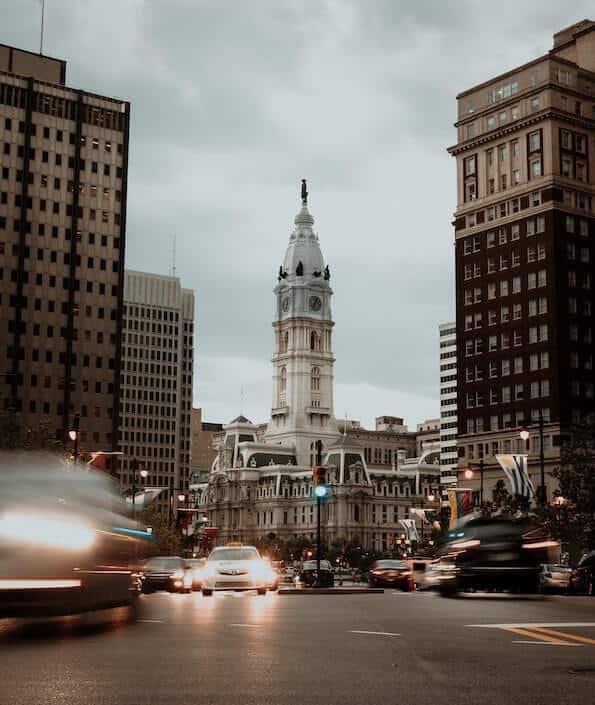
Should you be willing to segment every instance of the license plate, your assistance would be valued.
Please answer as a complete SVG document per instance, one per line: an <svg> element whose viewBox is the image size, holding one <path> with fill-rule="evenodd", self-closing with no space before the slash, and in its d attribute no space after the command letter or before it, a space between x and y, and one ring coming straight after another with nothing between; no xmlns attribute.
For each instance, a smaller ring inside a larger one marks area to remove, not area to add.
<svg viewBox="0 0 595 705"><path fill-rule="evenodd" d="M517 554L513 552L497 552L493 554L493 559L499 561L508 561L517 559Z"/></svg>

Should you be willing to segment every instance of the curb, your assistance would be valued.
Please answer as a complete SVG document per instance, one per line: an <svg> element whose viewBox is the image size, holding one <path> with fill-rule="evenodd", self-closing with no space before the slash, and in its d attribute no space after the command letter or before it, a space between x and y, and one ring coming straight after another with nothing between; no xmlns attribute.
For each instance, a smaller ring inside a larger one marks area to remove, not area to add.
<svg viewBox="0 0 595 705"><path fill-rule="evenodd" d="M281 595L303 594L322 595L320 594L339 595L368 594L380 594L384 593L384 588L357 588L280 588L277 593Z"/></svg>

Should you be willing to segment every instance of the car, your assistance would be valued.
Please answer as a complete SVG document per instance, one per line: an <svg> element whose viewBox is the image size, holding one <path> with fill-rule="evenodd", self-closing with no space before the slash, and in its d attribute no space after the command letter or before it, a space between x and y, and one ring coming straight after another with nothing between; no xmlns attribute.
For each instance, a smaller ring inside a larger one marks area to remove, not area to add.
<svg viewBox="0 0 595 705"><path fill-rule="evenodd" d="M267 558L263 558L264 562L268 565L270 572L270 579L267 585L267 589L272 591L276 591L279 587L279 568Z"/></svg>
<svg viewBox="0 0 595 705"><path fill-rule="evenodd" d="M201 591L203 596L211 596L213 591L228 590L240 591L249 590L256 590L259 595L264 595L267 591L267 587L274 579L270 565L262 559L256 547L252 546L223 546L214 548L211 552L203 568L202 583Z"/></svg>
<svg viewBox="0 0 595 705"><path fill-rule="evenodd" d="M439 589L440 579L441 579L442 565L440 559L435 559L426 565L425 570L420 579L417 585L417 589L421 591L434 591Z"/></svg>
<svg viewBox="0 0 595 705"><path fill-rule="evenodd" d="M188 568L192 573L192 590L196 591L200 591L202 582L202 574L207 558L194 558L192 559L186 559L186 564Z"/></svg>
<svg viewBox="0 0 595 705"><path fill-rule="evenodd" d="M367 575L367 580L370 586L375 587L392 587L399 588L404 591L410 591L415 589L412 571L405 561L399 560L385 559L387 560L379 560L373 563Z"/></svg>
<svg viewBox="0 0 595 705"><path fill-rule="evenodd" d="M535 594L539 589L539 579L542 563L550 563L548 559L558 544L544 536L540 529L535 527L526 520L517 521L511 518L497 517L474 517L449 533L448 539L441 550L441 570L439 592L444 597L451 597L462 591L503 590Z"/></svg>
<svg viewBox="0 0 595 705"><path fill-rule="evenodd" d="M576 594L586 594L591 596L595 596L595 550L581 557L576 568L572 571L570 587L572 592Z"/></svg>
<svg viewBox="0 0 595 705"><path fill-rule="evenodd" d="M192 571L188 569L185 561L181 557L175 556L159 556L148 559L143 568L143 572L142 589L143 593L148 594L158 590L163 590L171 592L190 592L192 588Z"/></svg>
<svg viewBox="0 0 595 705"><path fill-rule="evenodd" d="M295 578L296 572L293 566L287 566L284 570L282 577L282 582L285 583L289 583L289 584L293 583Z"/></svg>
<svg viewBox="0 0 595 705"><path fill-rule="evenodd" d="M320 572L318 572L317 560L308 560L303 563L299 576L300 582L306 586L315 587L334 587L334 575L332 567L328 560L320 560Z"/></svg>
<svg viewBox="0 0 595 705"><path fill-rule="evenodd" d="M572 572L571 568L562 565L554 564L543 564L540 576L540 591L543 593L553 593L557 592L568 593L570 589L570 583Z"/></svg>
<svg viewBox="0 0 595 705"><path fill-rule="evenodd" d="M153 538L130 518L116 482L104 473L92 473L77 466L67 466L57 461L31 453L28 457L0 456L0 610L0 618L41 618L80 614L89 611L126 607L133 616L140 589L139 572L144 555Z"/></svg>

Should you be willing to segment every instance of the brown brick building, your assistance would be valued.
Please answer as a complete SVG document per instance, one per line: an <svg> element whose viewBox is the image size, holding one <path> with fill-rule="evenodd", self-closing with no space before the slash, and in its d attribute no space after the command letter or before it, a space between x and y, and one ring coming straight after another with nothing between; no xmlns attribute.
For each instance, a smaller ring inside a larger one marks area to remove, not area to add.
<svg viewBox="0 0 595 705"><path fill-rule="evenodd" d="M545 55L458 95L457 144L448 150L457 160L457 209L455 213L459 468L482 461L486 471L486 499L494 481L503 477L494 454L525 450L518 431L526 424L531 434L529 456L531 478L539 484L541 418L546 477L559 457L560 438L568 428L594 411L593 337L595 298L595 217L595 23L586 20L555 34L553 49ZM547 477L550 495L555 482Z"/></svg>
<svg viewBox="0 0 595 705"><path fill-rule="evenodd" d="M45 428L50 436L62 441L73 424L74 414L80 414L80 450L115 449L117 442L121 331L130 103L66 87L66 62L0 45L0 341L0 411L14 441L28 429Z"/></svg>

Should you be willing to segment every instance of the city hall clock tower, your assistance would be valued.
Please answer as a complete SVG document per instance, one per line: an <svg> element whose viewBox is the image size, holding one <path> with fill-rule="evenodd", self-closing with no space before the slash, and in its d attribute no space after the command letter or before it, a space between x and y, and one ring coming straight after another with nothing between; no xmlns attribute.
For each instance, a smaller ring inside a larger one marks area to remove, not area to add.
<svg viewBox="0 0 595 705"><path fill-rule="evenodd" d="M333 323L331 309L330 269L323 259L317 234L313 230L314 218L309 214L307 184L303 179L301 193L302 207L295 219L295 224L274 291L276 299L276 310L274 323L273 394L271 418L267 428L266 441L295 447L298 466L311 466L316 442L321 440L325 449L339 437L333 409L333 366L332 337Z"/></svg>

